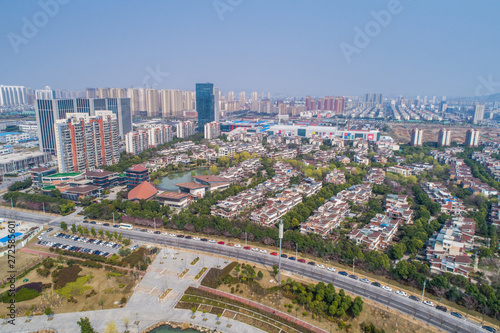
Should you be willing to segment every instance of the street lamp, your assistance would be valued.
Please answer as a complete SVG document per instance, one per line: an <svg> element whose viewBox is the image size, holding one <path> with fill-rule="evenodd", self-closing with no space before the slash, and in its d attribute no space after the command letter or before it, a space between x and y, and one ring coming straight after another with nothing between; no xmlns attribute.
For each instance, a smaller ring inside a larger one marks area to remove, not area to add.
<svg viewBox="0 0 500 333"><path fill-rule="evenodd" d="M281 252L283 233L283 218L281 218L279 225L279 267L278 280L278 284L281 284L281 277L280 279L281 273Z"/></svg>

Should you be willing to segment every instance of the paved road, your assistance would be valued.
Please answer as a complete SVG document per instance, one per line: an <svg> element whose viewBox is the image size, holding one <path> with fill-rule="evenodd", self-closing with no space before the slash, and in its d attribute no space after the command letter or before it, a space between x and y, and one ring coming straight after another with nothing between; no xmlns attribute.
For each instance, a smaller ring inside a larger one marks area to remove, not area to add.
<svg viewBox="0 0 500 333"><path fill-rule="evenodd" d="M485 332L478 324L468 320L455 318L448 313L444 313L434 308L385 291L380 288L363 283L331 272L294 261L283 259L281 269L327 283L333 282L335 286L395 309L448 332ZM155 243L200 251L232 257L266 265L272 265L277 264L278 258L267 254L263 254L238 248L225 246L217 244L161 235L152 234L133 230L121 230L122 235L133 240ZM31 222L46 224L57 227L61 219L32 213L19 212L19 219L29 218ZM69 223L83 221L82 216L75 216L69 219L63 218ZM9 210L0 208L0 216L9 217L2 214L13 212ZM113 230L117 228L98 226L105 230Z"/></svg>

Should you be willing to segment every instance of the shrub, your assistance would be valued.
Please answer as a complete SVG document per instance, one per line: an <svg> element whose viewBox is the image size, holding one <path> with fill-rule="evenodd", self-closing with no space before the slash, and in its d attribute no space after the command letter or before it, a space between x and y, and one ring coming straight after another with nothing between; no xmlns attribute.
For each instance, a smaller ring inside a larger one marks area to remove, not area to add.
<svg viewBox="0 0 500 333"><path fill-rule="evenodd" d="M126 297L122 297L120 301L120 304L125 304L127 302Z"/></svg>
<svg viewBox="0 0 500 333"><path fill-rule="evenodd" d="M43 277L47 277L50 273L50 270L46 268L38 268L36 271L39 275Z"/></svg>
<svg viewBox="0 0 500 333"><path fill-rule="evenodd" d="M74 265L70 267L65 267L58 270L54 271L52 275L54 279L54 289L60 289L64 287L67 283L74 282L79 278L78 273L82 270L80 266L78 265Z"/></svg>
<svg viewBox="0 0 500 333"><path fill-rule="evenodd" d="M75 282L71 282L67 283L64 287L60 289L56 289L55 291L62 296L68 298L81 295L87 290L92 289L92 287L90 286L84 286L84 284L88 282L92 276L91 275L87 275L87 276L78 277Z"/></svg>
<svg viewBox="0 0 500 333"><path fill-rule="evenodd" d="M39 296L40 294L41 293L36 290L24 288L21 288L20 290L15 293L14 298L16 302L20 302L33 299ZM1 301L4 303L10 303L13 298L10 294L10 291L5 291L5 292L1 294Z"/></svg>
<svg viewBox="0 0 500 333"><path fill-rule="evenodd" d="M301 314L303 314L303 316L307 316L308 314L309 313L305 311Z"/></svg>

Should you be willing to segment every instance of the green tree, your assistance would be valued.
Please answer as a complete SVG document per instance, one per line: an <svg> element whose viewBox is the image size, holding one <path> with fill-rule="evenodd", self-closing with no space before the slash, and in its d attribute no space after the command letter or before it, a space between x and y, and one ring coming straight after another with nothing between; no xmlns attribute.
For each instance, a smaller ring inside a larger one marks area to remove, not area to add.
<svg viewBox="0 0 500 333"><path fill-rule="evenodd" d="M104 333L118 333L116 326L116 324L112 321L111 321L107 323L106 326Z"/></svg>
<svg viewBox="0 0 500 333"><path fill-rule="evenodd" d="M80 327L81 333L97 333L93 328L88 317L84 317L86 318L80 318L80 319L77 323Z"/></svg>
<svg viewBox="0 0 500 333"><path fill-rule="evenodd" d="M67 230L68 226L66 222L62 221L60 224L61 229L65 231Z"/></svg>
<svg viewBox="0 0 500 333"><path fill-rule="evenodd" d="M259 271L257 275L258 279L261 280L264 276L262 272L263 271Z"/></svg>
<svg viewBox="0 0 500 333"><path fill-rule="evenodd" d="M51 308L50 307L46 307L44 311L45 315L50 316L53 312Z"/></svg>
<svg viewBox="0 0 500 333"><path fill-rule="evenodd" d="M97 233L94 227L93 228L92 226L90 231L93 237L96 237Z"/></svg>
<svg viewBox="0 0 500 333"><path fill-rule="evenodd" d="M77 231L77 228L75 224L72 224L71 226L71 230L74 235Z"/></svg>
<svg viewBox="0 0 500 333"><path fill-rule="evenodd" d="M217 165L212 165L209 169L211 175L217 175L218 171Z"/></svg>

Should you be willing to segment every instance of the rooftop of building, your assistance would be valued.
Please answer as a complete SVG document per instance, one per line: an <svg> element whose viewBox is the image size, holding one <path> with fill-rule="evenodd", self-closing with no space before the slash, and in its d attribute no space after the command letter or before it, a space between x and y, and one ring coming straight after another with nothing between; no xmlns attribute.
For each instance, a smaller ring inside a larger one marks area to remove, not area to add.
<svg viewBox="0 0 500 333"><path fill-rule="evenodd" d="M81 175L81 173L75 172L71 173L72 172L68 173L58 173L51 175L45 177L50 178L58 178L71 177L75 177Z"/></svg>
<svg viewBox="0 0 500 333"><path fill-rule="evenodd" d="M128 194L128 200L140 200L144 199L146 200L152 198L157 192L157 190L153 185L146 181L145 181L140 184L132 189Z"/></svg>

